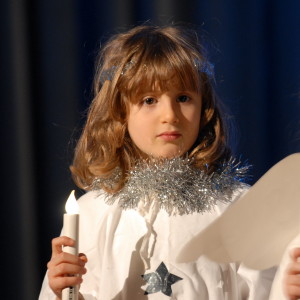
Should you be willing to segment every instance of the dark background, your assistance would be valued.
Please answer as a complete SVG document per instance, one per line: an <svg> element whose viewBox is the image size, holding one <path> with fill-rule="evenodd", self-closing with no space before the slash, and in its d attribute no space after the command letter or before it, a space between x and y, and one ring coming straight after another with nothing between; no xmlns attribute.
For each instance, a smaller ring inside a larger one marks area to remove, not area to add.
<svg viewBox="0 0 300 300"><path fill-rule="evenodd" d="M51 251L50 240L60 233L65 202L70 191L74 188L68 167L72 159L73 148L85 118L85 110L91 99L91 85L94 59L100 44L111 34L149 20L155 24L165 24L177 21L192 23L204 32L215 68L219 93L230 110L230 119L234 120L236 131L234 149L253 165L253 183L271 166L289 154L300 151L300 1L264 0L218 0L156 0L152 1L124 0L58 0L27 1L23 0L0 0L1 32L0 60L1 88L1 156L2 183L1 196L1 299L36 299ZM77 198L83 192L77 191Z"/></svg>

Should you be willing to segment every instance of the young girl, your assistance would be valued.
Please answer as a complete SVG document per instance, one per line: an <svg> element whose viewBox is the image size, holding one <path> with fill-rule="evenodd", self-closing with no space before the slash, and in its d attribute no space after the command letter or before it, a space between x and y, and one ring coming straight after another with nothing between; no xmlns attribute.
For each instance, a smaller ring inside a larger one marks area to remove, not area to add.
<svg viewBox="0 0 300 300"><path fill-rule="evenodd" d="M175 26L163 27L139 26L126 33L115 35L102 49L97 66L94 84L95 96L90 108L86 124L76 149L74 161L71 168L76 184L89 192L79 199L80 211L80 250L84 253L78 257L62 252L62 246L73 246L73 240L63 236L54 239L52 243L52 257L48 265L48 272L43 284L40 299L61 299L62 288L80 284L81 299L129 299L167 299L204 300L264 299L268 297L273 273L249 270L237 264L218 264L203 257L192 263L177 263L176 258L179 251L186 243L221 214L229 203L241 195L247 188L241 181L244 170L231 157L225 128L212 83L213 69L195 31Z"/></svg>

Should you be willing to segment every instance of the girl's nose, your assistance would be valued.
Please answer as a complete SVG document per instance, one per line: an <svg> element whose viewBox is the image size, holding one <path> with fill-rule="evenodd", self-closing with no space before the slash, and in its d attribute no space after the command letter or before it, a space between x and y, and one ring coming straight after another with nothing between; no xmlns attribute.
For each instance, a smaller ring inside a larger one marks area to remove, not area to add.
<svg viewBox="0 0 300 300"><path fill-rule="evenodd" d="M163 123L168 123L172 124L174 123L178 123L179 119L178 118L178 113L176 105L176 102L169 98L167 99L165 99L163 107L161 114L161 118Z"/></svg>

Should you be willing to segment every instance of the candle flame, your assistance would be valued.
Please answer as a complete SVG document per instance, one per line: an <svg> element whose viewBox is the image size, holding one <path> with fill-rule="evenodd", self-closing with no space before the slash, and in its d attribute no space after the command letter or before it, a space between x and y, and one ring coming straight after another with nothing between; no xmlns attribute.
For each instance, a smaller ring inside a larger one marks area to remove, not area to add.
<svg viewBox="0 0 300 300"><path fill-rule="evenodd" d="M74 194L75 192L73 189L69 196L67 201L65 207L67 214L78 214L79 212L79 207Z"/></svg>

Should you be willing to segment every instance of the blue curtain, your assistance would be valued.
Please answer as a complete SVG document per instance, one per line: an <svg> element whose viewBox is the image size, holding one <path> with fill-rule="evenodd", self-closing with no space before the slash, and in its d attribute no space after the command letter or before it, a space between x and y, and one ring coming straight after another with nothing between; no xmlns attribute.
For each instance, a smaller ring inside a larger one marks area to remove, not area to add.
<svg viewBox="0 0 300 300"><path fill-rule="evenodd" d="M300 151L300 39L300 1L260 0L233 1L169 0L114 0L108 1L92 0L88 1L2 0L0 6L1 26L0 79L1 89L1 149L2 185L1 236L3 268L1 274L2 289L1 293L2 299L36 299L51 251L51 238L59 234L62 223L63 206L70 190L74 188L68 167L72 159L73 148L85 118L85 111L91 99L91 85L94 59L99 46L113 33L147 21L156 24L182 22L194 24L205 37L216 70L218 91L228 109L228 118L234 125L236 132L232 141L236 154L249 161L253 166L253 183L274 164L289 154ZM77 190L77 196L83 193Z"/></svg>

